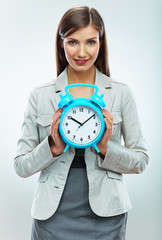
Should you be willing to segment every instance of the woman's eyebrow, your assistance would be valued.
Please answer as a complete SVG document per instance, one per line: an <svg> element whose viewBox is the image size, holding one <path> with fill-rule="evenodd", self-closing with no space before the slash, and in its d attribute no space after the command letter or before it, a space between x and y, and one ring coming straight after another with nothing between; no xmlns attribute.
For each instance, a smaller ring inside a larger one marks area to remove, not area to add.
<svg viewBox="0 0 162 240"><path fill-rule="evenodd" d="M97 37L93 37L88 39L87 40L97 39Z"/></svg>
<svg viewBox="0 0 162 240"><path fill-rule="evenodd" d="M79 40L74 38L68 37L67 36L67 40L72 40L77 41ZM90 38L86 39L86 40L90 40L97 39L97 37L94 37Z"/></svg>
<svg viewBox="0 0 162 240"><path fill-rule="evenodd" d="M77 41L77 39L69 37L67 37L67 40L73 40Z"/></svg>

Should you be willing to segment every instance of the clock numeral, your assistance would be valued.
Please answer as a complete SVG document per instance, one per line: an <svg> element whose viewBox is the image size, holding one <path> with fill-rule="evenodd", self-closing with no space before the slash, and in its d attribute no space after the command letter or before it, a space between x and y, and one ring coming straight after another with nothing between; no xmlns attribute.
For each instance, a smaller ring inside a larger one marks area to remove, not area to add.
<svg viewBox="0 0 162 240"><path fill-rule="evenodd" d="M67 134L70 134L70 130L69 131L68 129Z"/></svg>
<svg viewBox="0 0 162 240"><path fill-rule="evenodd" d="M91 112L89 108L88 110L88 114Z"/></svg>
<svg viewBox="0 0 162 240"><path fill-rule="evenodd" d="M80 112L84 112L82 111L85 109L81 108L79 110Z"/></svg>
<svg viewBox="0 0 162 240"><path fill-rule="evenodd" d="M81 136L80 141L83 141L83 138Z"/></svg>
<svg viewBox="0 0 162 240"><path fill-rule="evenodd" d="M95 126L98 126L98 123L96 121Z"/></svg>
<svg viewBox="0 0 162 240"><path fill-rule="evenodd" d="M93 119L96 119L96 115L95 116L94 114Z"/></svg>
<svg viewBox="0 0 162 240"><path fill-rule="evenodd" d="M71 116L67 116L67 119L71 119Z"/></svg>
<svg viewBox="0 0 162 240"><path fill-rule="evenodd" d="M76 114L76 110L73 110L73 114Z"/></svg>
<svg viewBox="0 0 162 240"><path fill-rule="evenodd" d="M66 121L65 126L68 126L68 123Z"/></svg>
<svg viewBox="0 0 162 240"><path fill-rule="evenodd" d="M76 135L73 135L73 139L75 139Z"/></svg>
<svg viewBox="0 0 162 240"><path fill-rule="evenodd" d="M95 135L96 131L96 130L94 130L93 132Z"/></svg>
<svg viewBox="0 0 162 240"><path fill-rule="evenodd" d="M91 135L88 135L88 139L91 139L90 136Z"/></svg>

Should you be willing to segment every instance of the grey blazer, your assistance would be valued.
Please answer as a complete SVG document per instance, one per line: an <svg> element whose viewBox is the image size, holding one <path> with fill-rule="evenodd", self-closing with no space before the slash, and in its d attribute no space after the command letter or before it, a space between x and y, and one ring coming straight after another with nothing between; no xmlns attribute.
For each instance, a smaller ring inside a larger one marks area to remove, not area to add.
<svg viewBox="0 0 162 240"><path fill-rule="evenodd" d="M97 154L93 147L85 149L85 159L87 171L87 175L89 184L89 200L91 208L97 215L105 217L117 215L126 212L131 208L131 204L129 198L124 182L122 174L141 173L145 168L148 163L148 157L144 139L140 127L135 104L130 90L127 85L117 82L103 74L96 68L96 78L95 83L99 88L99 94L104 93L104 99L106 103L106 109L114 116L113 130L113 134L107 145L107 152L103 161ZM17 147L17 151L14 163L15 171L22 177L28 177L40 171L40 173L31 212L33 218L42 220L48 218L53 215L57 208L63 192L69 169L75 154L75 149L70 146L66 153L62 153L59 157L53 158L50 149L48 141L48 137L50 133L50 125L52 120L52 116L58 107L57 104L60 99L59 94L61 91L65 95L64 88L68 84L67 77L67 70L65 69L56 80L35 89L31 92L26 110L22 127L22 133L21 137L18 141ZM123 135L124 145L121 144L121 138Z"/></svg>

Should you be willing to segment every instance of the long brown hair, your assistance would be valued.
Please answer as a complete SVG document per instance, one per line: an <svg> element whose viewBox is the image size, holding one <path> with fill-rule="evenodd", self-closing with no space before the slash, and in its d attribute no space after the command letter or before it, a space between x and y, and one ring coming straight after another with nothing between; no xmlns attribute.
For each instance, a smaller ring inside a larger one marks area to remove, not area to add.
<svg viewBox="0 0 162 240"><path fill-rule="evenodd" d="M108 61L108 50L106 36L105 28L104 23L101 17L96 9L87 7L88 6L84 6L80 7L76 7L70 9L65 13L60 21L57 31L56 38L56 47L55 51L56 55L56 60L57 76L65 69L68 64L68 62L67 62L62 44L63 39L67 37L73 33L81 28L91 25L96 28L99 32L99 36L101 45L100 48L98 56L95 62L96 67L103 73L109 77L110 77L110 73Z"/></svg>

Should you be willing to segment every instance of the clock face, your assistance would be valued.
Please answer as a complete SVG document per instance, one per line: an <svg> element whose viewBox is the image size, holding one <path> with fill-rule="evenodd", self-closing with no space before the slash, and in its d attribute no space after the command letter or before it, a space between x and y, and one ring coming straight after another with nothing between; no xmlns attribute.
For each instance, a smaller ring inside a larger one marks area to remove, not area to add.
<svg viewBox="0 0 162 240"><path fill-rule="evenodd" d="M101 127L101 120L97 112L93 109L87 106L81 105L72 108L66 112L62 120L62 130L64 134L64 135L67 139L75 144L80 145L85 145L90 143L96 139L100 133Z"/></svg>

